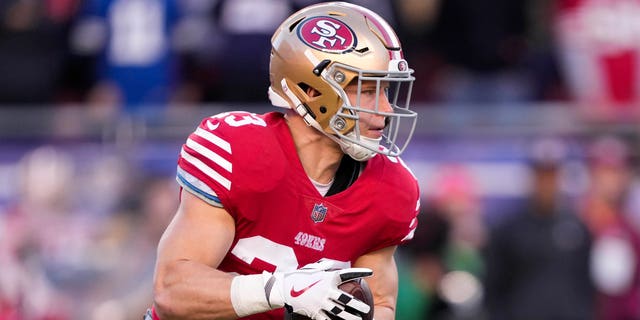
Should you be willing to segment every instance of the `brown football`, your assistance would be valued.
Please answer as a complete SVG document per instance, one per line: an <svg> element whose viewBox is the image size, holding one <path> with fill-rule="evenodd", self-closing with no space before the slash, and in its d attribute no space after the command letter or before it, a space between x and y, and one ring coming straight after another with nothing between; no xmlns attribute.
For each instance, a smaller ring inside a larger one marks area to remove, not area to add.
<svg viewBox="0 0 640 320"><path fill-rule="evenodd" d="M369 313L365 314L360 313L354 310L353 313L360 314L363 320L373 320L374 306L373 296L371 291L365 279L359 277L358 279L347 281L339 285L340 289L352 295L356 298L362 301L367 304L371 307ZM306 320L311 319L305 316L293 313L285 312L285 320Z"/></svg>

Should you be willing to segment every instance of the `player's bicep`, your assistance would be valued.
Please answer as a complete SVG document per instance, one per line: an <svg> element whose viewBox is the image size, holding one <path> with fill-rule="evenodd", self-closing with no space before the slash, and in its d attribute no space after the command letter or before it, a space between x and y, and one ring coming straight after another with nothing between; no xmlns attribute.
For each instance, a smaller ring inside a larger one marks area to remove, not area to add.
<svg viewBox="0 0 640 320"><path fill-rule="evenodd" d="M396 246L391 246L369 253L358 258L354 263L354 267L366 267L373 270L373 276L366 278L368 284L372 291L375 304L374 312L374 316L376 320L394 319L396 303L398 291L398 277L397 268L394 257Z"/></svg>
<svg viewBox="0 0 640 320"><path fill-rule="evenodd" d="M158 266L181 260L189 260L205 264L214 268L218 266L228 251L234 238L235 230L234 221L224 208L214 207L189 192L183 190L181 196L181 202L176 214L161 238L158 248Z"/></svg>
<svg viewBox="0 0 640 320"><path fill-rule="evenodd" d="M181 203L174 218L167 228L160 241L154 280L154 307L160 318L208 319L219 318L230 319L236 314L231 305L229 292L232 280L232 275L216 269L226 254L234 238L234 222L230 215L222 208L212 206L183 189Z"/></svg>

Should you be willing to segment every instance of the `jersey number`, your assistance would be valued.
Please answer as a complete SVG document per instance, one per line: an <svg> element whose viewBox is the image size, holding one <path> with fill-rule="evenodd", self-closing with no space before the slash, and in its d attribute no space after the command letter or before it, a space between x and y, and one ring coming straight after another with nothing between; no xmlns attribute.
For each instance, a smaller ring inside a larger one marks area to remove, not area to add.
<svg viewBox="0 0 640 320"><path fill-rule="evenodd" d="M291 247L274 242L261 236L254 236L252 237L240 239L230 253L250 265L254 263L256 259L273 266L272 270L280 272L284 272L296 270L300 265L294 251ZM334 266L342 268L349 267L350 263L326 258L323 260L330 260L334 261Z"/></svg>
<svg viewBox="0 0 640 320"><path fill-rule="evenodd" d="M222 119L230 126L233 127L238 127L248 125L256 125L266 127L266 122L255 114L253 113L224 112L213 117L215 118Z"/></svg>

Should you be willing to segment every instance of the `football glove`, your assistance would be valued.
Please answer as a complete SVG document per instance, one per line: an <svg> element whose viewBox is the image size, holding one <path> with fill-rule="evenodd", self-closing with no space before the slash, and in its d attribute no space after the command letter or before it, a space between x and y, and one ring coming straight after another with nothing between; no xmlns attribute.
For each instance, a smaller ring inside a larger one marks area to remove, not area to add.
<svg viewBox="0 0 640 320"><path fill-rule="evenodd" d="M353 309L365 314L369 312L370 306L337 288L342 282L372 275L372 270L367 268L331 269L331 262L322 261L307 265L300 269L289 272L277 272L272 274L265 284L265 291L268 302L272 308L285 307L291 312L303 315L315 320L327 320L336 319L353 320L362 319L359 315L348 311Z"/></svg>

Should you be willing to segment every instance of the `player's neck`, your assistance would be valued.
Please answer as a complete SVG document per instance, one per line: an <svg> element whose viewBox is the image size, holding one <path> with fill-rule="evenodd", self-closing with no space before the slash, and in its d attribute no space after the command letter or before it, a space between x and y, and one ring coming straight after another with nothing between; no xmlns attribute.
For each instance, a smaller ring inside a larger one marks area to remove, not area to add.
<svg viewBox="0 0 640 320"><path fill-rule="evenodd" d="M287 120L300 161L305 171L310 178L320 183L326 183L334 179L335 174L342 158L343 153L338 145L329 138L312 127L306 125L302 118L295 114L289 113L287 116Z"/></svg>

